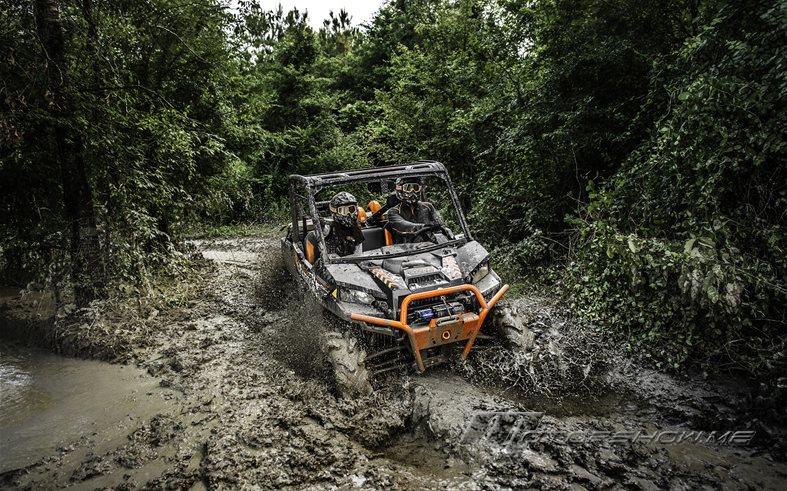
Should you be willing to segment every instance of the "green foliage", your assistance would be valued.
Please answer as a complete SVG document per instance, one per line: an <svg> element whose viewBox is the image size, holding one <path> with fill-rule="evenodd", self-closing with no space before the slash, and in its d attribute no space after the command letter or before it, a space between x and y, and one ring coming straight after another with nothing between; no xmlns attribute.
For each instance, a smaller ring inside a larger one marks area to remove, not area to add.
<svg viewBox="0 0 787 491"><path fill-rule="evenodd" d="M50 1L64 21L66 61L60 89L73 101L72 112L53 118L49 113L51 87L37 75L47 60L36 34L32 3L2 2L2 52L4 88L2 163L0 171L4 255L11 258L19 282L32 275L58 284L66 275L51 268L55 265L70 267L69 263L54 259L74 254L65 247L69 219L64 206L63 170L57 166L53 142L46 136L53 124L65 129L68 139L85 142L76 158L85 165L85 185L91 198L102 251L96 259L103 264L91 264L93 276L104 274L126 281L140 281L148 269L168 263L172 250L170 240L173 227L196 216L227 215L228 208L245 207L252 201L247 166L243 159L245 139L252 137L237 114L242 107L233 97L248 82L241 79L241 66L225 36L229 20L223 8L209 0L193 2L186 8L174 8L171 1L144 3L101 4L101 9ZM34 247L37 257L18 257Z"/></svg>
<svg viewBox="0 0 787 491"><path fill-rule="evenodd" d="M774 110L787 102L787 79L782 68L785 61L785 6L755 3L721 9L705 29L687 40L669 71L682 74L667 86L672 98L669 112L658 123L654 135L634 151L608 185L592 193L580 226L579 256L571 269L575 299L584 313L661 361L678 369L685 361L721 354L739 367L754 372L766 369L763 358L751 355L781 350L787 301L784 216L786 212L784 114Z"/></svg>

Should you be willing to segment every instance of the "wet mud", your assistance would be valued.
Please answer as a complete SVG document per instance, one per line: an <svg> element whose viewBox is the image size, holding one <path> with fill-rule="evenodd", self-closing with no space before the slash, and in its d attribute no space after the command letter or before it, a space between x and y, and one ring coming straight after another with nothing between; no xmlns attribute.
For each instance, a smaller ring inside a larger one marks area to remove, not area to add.
<svg viewBox="0 0 787 491"><path fill-rule="evenodd" d="M231 488L329 488L483 489L536 488L561 489L693 489L699 487L734 489L784 488L787 478L780 428L771 422L755 421L743 410L747 394L705 381L679 380L637 367L609 352L555 307L539 299L524 299L515 314L532 333L515 354L493 338L484 340L468 362L441 366L420 377L407 367L374 381L375 391L369 395L342 399L334 387L318 342L325 322L320 310L305 299L282 267L276 237L193 241L192 248L208 260L186 295L172 302L81 313L77 323L58 322L52 333L53 346L68 347L70 353L112 361L114 365L100 364L135 375L128 380L117 376L116 394L97 392L94 398L125 413L121 424L108 417L98 430L83 428L59 435L55 444L34 445L17 434L16 446L25 448L24 458L0 451L0 486L15 488L75 487L80 489L158 487L194 489ZM749 444L628 442L541 440L515 446L492 437L466 441L467 430L478 413L540 412L537 428L558 434L625 431L753 429L759 438ZM58 404L60 418L72 412L90 422L102 419L84 408ZM4 328L21 303L15 300L4 310ZM51 424L51 416L31 414L36 425ZM11 409L3 418L18 418L24 409ZM18 432L20 423L12 421L8 427Z"/></svg>
<svg viewBox="0 0 787 491"><path fill-rule="evenodd" d="M4 442L0 450L0 473L34 464L42 455L55 450L64 443L78 439L84 435L94 435L97 441L112 440L118 432L129 431L141 422L173 407L178 394L160 387L158 381L136 367L110 364L103 362L68 358L3 342L0 346L0 441Z"/></svg>

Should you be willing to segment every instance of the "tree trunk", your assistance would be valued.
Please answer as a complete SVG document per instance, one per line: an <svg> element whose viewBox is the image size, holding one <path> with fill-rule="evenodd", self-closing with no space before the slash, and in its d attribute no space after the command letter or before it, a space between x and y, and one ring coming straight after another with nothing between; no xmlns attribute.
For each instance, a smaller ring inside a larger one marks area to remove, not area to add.
<svg viewBox="0 0 787 491"><path fill-rule="evenodd" d="M46 82L44 101L52 120L50 131L55 144L53 157L59 163L64 205L64 215L70 230L71 280L73 284L75 300L78 305L85 305L104 291L100 274L91 274L96 271L102 271L95 212L93 204L92 190L88 179L83 157L84 143L82 135L70 124L74 113L74 103L70 91L65 49L64 31L57 0L35 0L35 10L38 35L44 55Z"/></svg>
<svg viewBox="0 0 787 491"><path fill-rule="evenodd" d="M101 264L104 268L95 272L101 274L101 280L105 285L108 281L109 267L111 263L112 221L115 210L114 199L111 186L117 183L116 176L115 160L104 155L105 168L96 170L96 196L99 207L96 211L97 217L101 222L101 207L103 206L104 215L103 220L103 249L101 253ZM81 5L82 13L87 26L86 41L86 48L92 60L92 85L91 94L95 94L96 99L90 101L90 107L91 121L98 122L101 117L99 106L104 93L100 88L102 84L102 77L99 52L98 53L99 38L97 14L94 9L93 0L82 0ZM89 168L91 162L102 162L101 156L89 151L86 147L83 160Z"/></svg>

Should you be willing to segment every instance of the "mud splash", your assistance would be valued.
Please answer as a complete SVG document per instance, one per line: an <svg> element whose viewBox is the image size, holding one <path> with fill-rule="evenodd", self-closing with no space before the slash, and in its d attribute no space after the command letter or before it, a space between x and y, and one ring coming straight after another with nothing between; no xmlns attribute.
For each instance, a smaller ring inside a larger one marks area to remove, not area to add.
<svg viewBox="0 0 787 491"><path fill-rule="evenodd" d="M527 353L540 355L544 369L533 373L543 381L555 380L552 397L522 385L530 380L524 354L502 372L490 370L479 360L491 362L506 353L490 340L467 366L447 366L420 377L405 369L375 382L375 394L352 400L339 398L324 376L314 334L321 327L321 314L307 307L280 265L278 239L266 238L195 241L191 244L212 263L203 267L201 286L182 285L191 295L176 303L136 306L128 323L120 313L93 312L88 329L76 323L79 343L88 337L92 353L115 355L102 344L127 348L127 356L172 395L171 406L154 415L136 418L125 429L112 432L99 447L84 432L62 447L70 450L36 451L29 465L0 474L0 485L19 487L138 487L217 488L258 487L370 488L393 487L413 489L541 487L560 489L622 486L637 489L710 487L779 488L787 478L784 464L773 457L767 445L754 448L682 447L635 445L537 443L515 454L492 445L470 446L461 443L463 433L476 411L544 411L543 427L557 430L687 428L702 429L720 413L731 415L725 425L738 424L737 406L717 404L725 392L615 365L593 384L573 379L601 368L582 363L581 353L590 345L569 341L571 357L578 362L561 371L561 360L544 347L566 339L566 319L539 305L531 319L533 330L540 329ZM122 343L95 326L114 326L122 333ZM518 377L520 385L507 382L506 376Z"/></svg>

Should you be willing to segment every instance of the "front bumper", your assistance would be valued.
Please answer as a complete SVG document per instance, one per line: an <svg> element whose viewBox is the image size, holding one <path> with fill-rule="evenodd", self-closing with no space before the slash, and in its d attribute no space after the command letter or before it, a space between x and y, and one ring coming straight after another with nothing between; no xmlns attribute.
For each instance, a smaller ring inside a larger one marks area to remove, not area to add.
<svg viewBox="0 0 787 491"><path fill-rule="evenodd" d="M400 330L407 334L416 363L420 372L425 370L421 351L436 346L457 342L466 341L462 355L462 359L466 359L471 349L487 315L507 291L509 286L503 285L488 302L477 286L470 284L465 284L435 290L410 294L402 301L399 320L394 320L371 316L355 312L350 315L352 320L378 326L393 328ZM476 298L479 308L478 313L466 312L437 319L432 319L427 326L411 327L407 322L409 305L413 301L450 295L469 290Z"/></svg>

